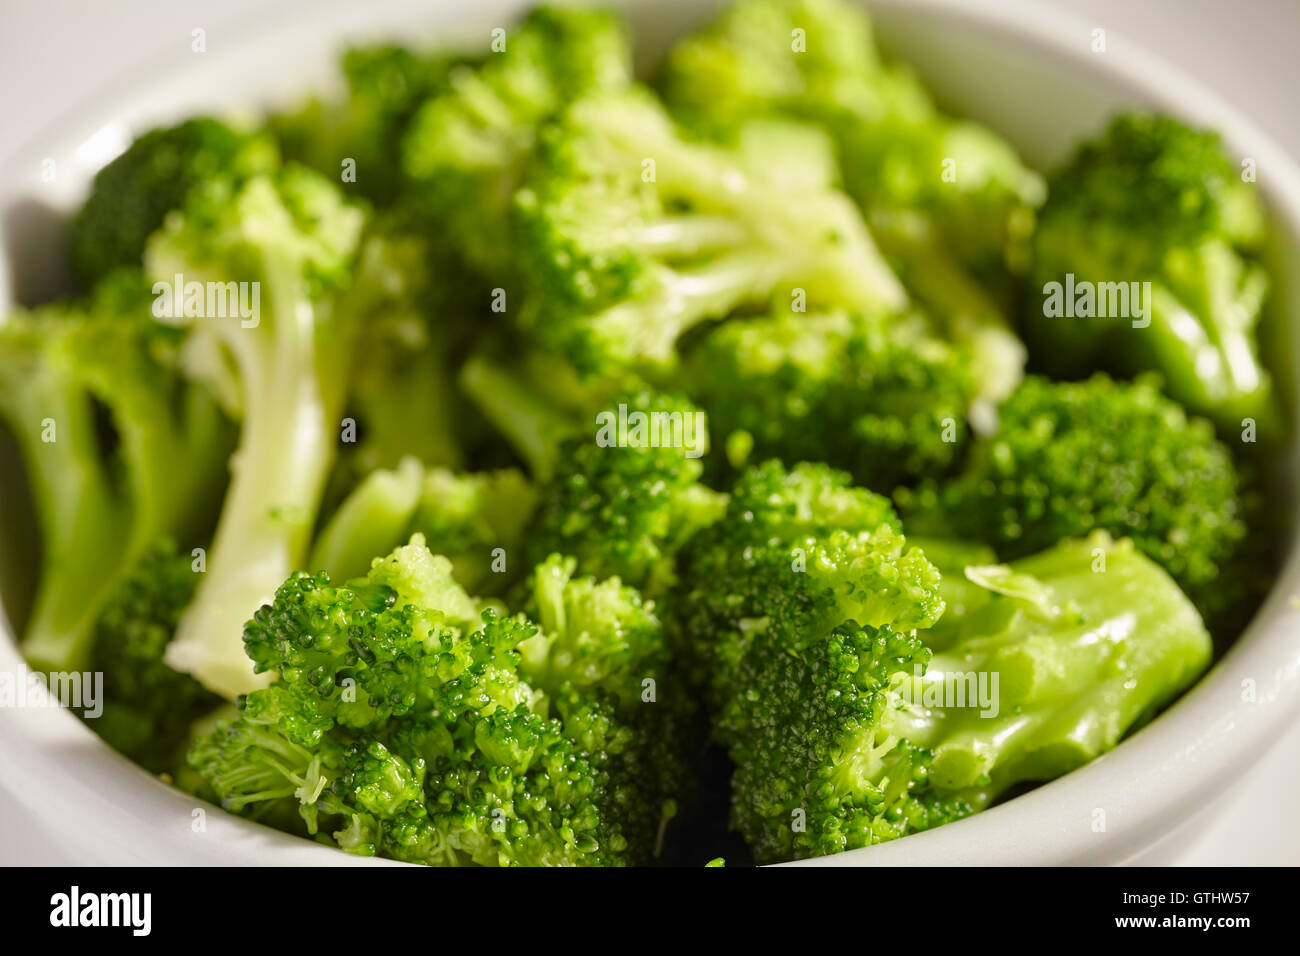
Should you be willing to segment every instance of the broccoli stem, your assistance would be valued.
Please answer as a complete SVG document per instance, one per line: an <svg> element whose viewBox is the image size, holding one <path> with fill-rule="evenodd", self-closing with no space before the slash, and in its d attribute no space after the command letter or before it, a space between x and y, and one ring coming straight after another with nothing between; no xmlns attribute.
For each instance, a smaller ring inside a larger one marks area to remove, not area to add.
<svg viewBox="0 0 1300 956"><path fill-rule="evenodd" d="M337 409L327 408L318 377L317 334L339 334L335 330L318 331L315 309L305 290L299 262L290 254L269 250L263 256L272 316L262 316L258 328L243 328L231 320L221 319L223 340L233 356L244 386L244 419L238 447L231 460L231 482L208 559L206 575L167 652L167 664L192 675L211 690L231 698L266 683L265 677L253 674L242 645L243 625L258 607L272 598L267 582L281 582L301 561L335 446L327 434L337 420Z"/></svg>
<svg viewBox="0 0 1300 956"><path fill-rule="evenodd" d="M687 330L704 321L723 318L744 301L760 300L771 286L772 276L781 268L777 257L749 252L737 252L724 255L706 265L680 270L661 268L655 274L655 290L649 297L621 303L594 316L588 321L598 336L601 329L619 329L629 356L643 356L656 363L667 363L672 359L676 342Z"/></svg>
<svg viewBox="0 0 1300 956"><path fill-rule="evenodd" d="M903 212L876 210L871 214L871 229L885 254L898 265L904 283L946 327L946 336L970 349L980 402L972 412L974 423L984 431L992 422L992 411L1022 380L1027 353L1000 308L943 245L935 239L931 225L920 217Z"/></svg>
<svg viewBox="0 0 1300 956"><path fill-rule="evenodd" d="M482 413L502 435L525 463L535 480L546 480L553 472L555 451L559 443L577 427L576 420L549 402L518 375L482 356L475 356L466 361L460 375L460 385Z"/></svg>
<svg viewBox="0 0 1300 956"><path fill-rule="evenodd" d="M82 670L89 658L93 624L104 602L132 560L128 555L116 566L104 567L101 557L115 552L130 532L129 508L111 493L113 483L99 458L94 409L82 390L59 383L56 373L46 372L41 375L42 385L32 381L4 396L15 421L24 425L14 430L21 445L42 525L43 555L39 589L24 633L23 650L33 669L52 672ZM51 418L56 429L53 442L43 440L41 422Z"/></svg>
<svg viewBox="0 0 1300 956"><path fill-rule="evenodd" d="M309 571L325 570L334 581L345 581L365 574L376 556L392 550L394 543L404 540L419 506L423 487L424 468L416 458L406 457L395 470L377 470L368 475L342 504L314 544L308 566Z"/></svg>
<svg viewBox="0 0 1300 956"><path fill-rule="evenodd" d="M1113 748L1123 736L1183 690L1209 664L1211 641L1194 607L1165 573L1128 543L1098 535L1083 541L1069 541L1010 567L968 568L967 578L1001 594L967 611L954 644L931 658L923 675L900 675L893 689L900 705L888 727L893 735L933 751L929 782L946 797L957 797L980 810L1016 783L1060 776ZM954 695L964 685L964 707Z"/></svg>

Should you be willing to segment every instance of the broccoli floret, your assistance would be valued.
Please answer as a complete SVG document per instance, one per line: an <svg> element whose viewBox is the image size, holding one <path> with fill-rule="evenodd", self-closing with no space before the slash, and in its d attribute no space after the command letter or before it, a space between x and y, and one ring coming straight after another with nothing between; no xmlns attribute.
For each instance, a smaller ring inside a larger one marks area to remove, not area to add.
<svg viewBox="0 0 1300 956"><path fill-rule="evenodd" d="M10 315L0 327L0 410L16 438L26 469L42 537L41 570L35 602L24 630L23 651L35 669L57 671L85 670L95 622L106 600L126 575L163 536L191 543L209 533L224 484L224 463L233 443L228 424L211 396L176 372L172 358L175 342L151 320L149 291L138 273L127 270L108 278L89 301L60 303Z"/></svg>
<svg viewBox="0 0 1300 956"><path fill-rule="evenodd" d="M415 458L406 458L396 469L372 471L341 505L314 544L308 566L328 572L335 581L363 575L375 554L385 553L417 533L423 534L430 547L451 560L457 582L474 594L502 593L517 576L516 569L523 561L523 534L535 507L536 491L522 474L515 469L459 474L440 468L424 469Z"/></svg>
<svg viewBox="0 0 1300 956"><path fill-rule="evenodd" d="M518 25L504 32L503 49L496 49L476 65L461 63L449 70L445 90L428 100L416 113L403 145L403 168L412 198L435 230L450 233L470 264L489 274L509 273L510 202L536 141L537 129L567 103L591 90L616 90L631 82L630 46L620 21L608 11L540 7L533 9Z"/></svg>
<svg viewBox="0 0 1300 956"><path fill-rule="evenodd" d="M743 692L746 680L738 669L751 643L768 630L780 632L795 646L799 633L822 634L849 620L872 626L894 625L903 630L932 625L943 609L939 572L916 550L908 547L889 499L853 485L849 476L823 464L800 464L789 470L774 461L746 470L736 482L724 516L694 538L683 553L679 587L674 597L683 645L680 652L694 684L705 688L717 708L729 697Z"/></svg>
<svg viewBox="0 0 1300 956"><path fill-rule="evenodd" d="M103 674L104 712L89 725L112 746L155 773L173 770L192 721L217 707L222 701L188 676L167 666L162 657L184 610L192 599L199 580L190 553L178 554L168 542L147 554L117 587L104 606L95 625L90 670Z"/></svg>
<svg viewBox="0 0 1300 956"><path fill-rule="evenodd" d="M666 99L693 124L725 131L739 118L776 112L803 116L826 124L853 118L861 123L877 122L894 113L923 114L931 108L929 96L905 69L883 65L877 52L869 19L857 8L837 0L750 0L730 5L711 25L680 40L672 49L660 82Z"/></svg>
<svg viewBox="0 0 1300 956"><path fill-rule="evenodd" d="M342 56L340 65L347 93L335 99L314 97L295 110L271 116L269 123L286 159L302 162L332 178L338 178L374 203L385 204L395 201L402 187L401 144L414 114L428 98L446 91L450 72L462 62L459 58L421 53L399 45L387 43L349 48ZM345 161L354 163L353 178L343 178Z"/></svg>
<svg viewBox="0 0 1300 956"><path fill-rule="evenodd" d="M938 111L915 78L903 68L883 65L873 45L869 20L860 8L835 0L759 0L731 5L711 26L680 41L669 56L662 83L668 102L694 125L731 137L739 123L754 117L792 116L815 121L833 138L842 168L844 187L865 211L871 231L909 291L924 303L950 339L964 343L976 356L982 398L994 403L1014 388L1024 365L1024 350L1010 329L1004 305L982 288L1010 286L1009 274L1025 271L1035 207L1043 201L1043 183L996 134L973 122L952 120Z"/></svg>
<svg viewBox="0 0 1300 956"><path fill-rule="evenodd" d="M535 563L553 552L574 555L582 572L600 577L617 576L654 596L664 595L674 585L676 553L691 536L720 517L726 498L698 482L703 470L701 458L708 450L708 429L703 413L681 397L645 391L614 401L591 434L575 436L560 447L556 471L540 490L538 510L528 533L529 554Z"/></svg>
<svg viewBox="0 0 1300 956"><path fill-rule="evenodd" d="M640 592L614 577L600 582L593 576L575 577L576 560L554 554L537 566L531 578L527 613L538 622L538 633L519 645L521 673L530 684L558 700L568 734L576 733L571 711L595 701L608 705L630 734L630 745L613 757L610 776L629 785L620 793L627 804L616 812L631 846L653 849L652 856L660 856L668 826L682 806L694 803L695 789L690 770L692 741L700 739L699 714L690 689L673 665L669 644L655 603L644 600Z"/></svg>
<svg viewBox="0 0 1300 956"><path fill-rule="evenodd" d="M272 175L259 175L241 184L219 176L192 189L185 204L150 241L146 254L149 275L169 284L176 275L228 291L237 283L248 283L249 317L229 307L215 315L196 314L178 299L159 319L189 330L182 356L192 374L210 384L243 423L229 487L201 586L168 651L167 662L229 698L257 686L237 640L242 623L304 557L339 433L358 316L333 306L338 293L349 285L363 214L344 202L336 186L303 167L288 166Z"/></svg>
<svg viewBox="0 0 1300 956"><path fill-rule="evenodd" d="M1195 412L1211 417L1225 432L1239 433L1246 418L1253 419L1264 439L1278 434L1281 424L1270 377L1259 361L1255 330L1269 285L1267 274L1253 257L1265 233L1264 215L1254 184L1243 182L1216 135L1194 131L1167 117L1129 114L1117 117L1102 137L1086 144L1050 179L1050 196L1034 240L1034 289L1024 328L1036 361L1056 375L1071 377L1103 365L1122 375L1153 368L1164 374L1169 394ZM1139 302L1127 302L1108 291L1116 283L1150 282L1150 297L1141 292L1147 314L1138 318ZM1060 283L1056 315L1051 306L1049 283ZM1067 275L1073 276L1076 300L1066 303ZM1084 289L1095 289L1090 310L1081 297Z"/></svg>
<svg viewBox="0 0 1300 956"><path fill-rule="evenodd" d="M96 174L91 193L69 227L69 255L74 273L86 290L117 268L139 268L148 237L161 226L167 214L181 206L192 187L220 174L239 181L274 168L278 159L274 142L263 133L244 133L212 118L194 118L176 126L151 130L134 140L128 149Z"/></svg>
<svg viewBox="0 0 1300 956"><path fill-rule="evenodd" d="M1224 590L1223 579L1246 535L1240 480L1229 451L1217 441L1209 421L1188 416L1180 406L1163 396L1151 379L1122 384L1099 375L1083 383L1055 383L1030 376L1001 407L999 432L976 443L962 472L946 484L930 484L898 495L907 528L915 534L954 536L990 544L1004 560L1037 552L1065 538L1084 536L1096 529L1132 539L1138 549L1159 563L1178 581L1209 618L1236 598Z"/></svg>
<svg viewBox="0 0 1300 956"><path fill-rule="evenodd" d="M944 474L958 458L969 434L968 413L977 395L971 362L960 352L931 335L917 321L880 321L840 312L803 315L782 310L769 317L731 319L711 331L688 352L686 374L689 392L704 406L729 455L731 467L742 467L748 459L779 457L789 461L821 459L850 471L859 483L887 493L900 483Z"/></svg>
<svg viewBox="0 0 1300 956"><path fill-rule="evenodd" d="M554 696L567 684L580 692L595 688L609 695L623 711L635 710L642 698L645 680L662 679L669 653L652 603L645 603L640 592L614 577L599 582L594 576L575 577L577 561L554 554L537 565L530 580L531 598L527 611L539 623L538 633L520 645L521 671L532 685Z"/></svg>
<svg viewBox="0 0 1300 956"><path fill-rule="evenodd" d="M971 567L966 574L986 590L986 599L961 617L952 647L933 655L918 634L893 626L862 626L850 621L829 632L793 634L774 628L757 630L740 663L746 691L729 697L718 721L738 767L733 783L733 820L762 862L812 856L868 845L934 827L982 809L1017 783L1050 779L1096 758L1188 686L1209 665L1211 641L1195 610L1165 573L1130 546L1099 533L1089 540L1067 542L1011 566Z"/></svg>
<svg viewBox="0 0 1300 956"><path fill-rule="evenodd" d="M349 851L435 865L600 865L638 861L648 856L662 809L642 785L655 742L647 727L619 720L618 709L641 705L619 698L620 682L577 685L564 674L565 649L579 642L616 648L631 625L642 638L623 660L629 675L651 665L663 645L650 610L631 589L582 581L560 583L548 598L571 603L589 586L610 600L570 621L559 621L549 651L527 657L560 683L547 695L525 681L524 647L539 651L534 624L481 609L453 580L448 560L431 555L418 535L360 578L338 587L325 575L293 574L245 630L245 648L260 670L276 670L278 681L243 698L241 715L197 741L188 761L232 812L274 814L295 803L304 829Z"/></svg>
<svg viewBox="0 0 1300 956"><path fill-rule="evenodd" d="M750 134L786 144L774 151L751 144L732 149L689 140L648 92L637 89L588 97L572 105L543 135L540 153L516 199L520 261L528 296L520 319L546 348L563 354L583 373L597 375L622 366L661 374L672 365L676 340L696 323L725 316L739 307L777 300L877 312L903 304L903 291L879 255L853 203L830 186L829 149L814 129L759 127Z"/></svg>

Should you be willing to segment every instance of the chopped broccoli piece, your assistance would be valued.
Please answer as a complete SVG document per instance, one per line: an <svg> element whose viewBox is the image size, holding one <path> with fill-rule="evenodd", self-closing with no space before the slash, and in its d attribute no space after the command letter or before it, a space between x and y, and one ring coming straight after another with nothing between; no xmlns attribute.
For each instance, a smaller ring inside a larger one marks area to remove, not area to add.
<svg viewBox="0 0 1300 956"><path fill-rule="evenodd" d="M449 70L445 89L428 100L416 113L403 143L403 168L411 197L435 230L447 230L471 264L488 273L509 272L510 201L534 147L538 128L569 102L589 91L619 89L631 81L630 47L620 21L609 12L541 6L531 11L518 25L506 31L503 49L492 52L477 65L462 63Z"/></svg>
<svg viewBox="0 0 1300 956"><path fill-rule="evenodd" d="M227 176L238 181L276 168L277 154L274 142L264 134L240 132L214 118L193 118L173 127L154 129L136 138L129 148L97 173L90 194L69 227L69 255L74 273L84 288L89 289L117 268L139 268L149 236L161 227L168 213L181 207L191 189L215 176Z"/></svg>
<svg viewBox="0 0 1300 956"><path fill-rule="evenodd" d="M971 349L981 373L977 379L985 403L996 403L1016 385L1026 356L1011 329L1001 297L984 289L1009 286L1008 275L1025 271L1035 208L1043 202L1043 183L994 132L969 121L955 121L938 112L916 79L903 68L884 65L874 48L869 21L860 8L837 0L755 0L729 6L714 24L680 41L670 54L662 82L668 102L692 124L727 138L739 124L754 117L791 116L818 122L834 140L843 171L844 187L864 209L872 233L907 287L924 304L951 339Z"/></svg>
<svg viewBox="0 0 1300 956"><path fill-rule="evenodd" d="M1056 375L1072 377L1103 365L1122 375L1153 368L1163 374L1170 395L1196 413L1210 417L1227 433L1239 433L1246 417L1255 421L1261 440L1276 437L1282 425L1269 374L1260 363L1255 331L1269 284L1266 272L1253 258L1265 232L1263 211L1254 184L1243 182L1216 135L1194 131L1167 117L1128 114L1117 117L1102 137L1086 144L1050 179L1050 195L1034 240L1034 291L1024 330L1036 361ZM1149 294L1140 292L1146 314L1138 317L1140 303L1111 295L1114 284L1150 283ZM1058 315L1051 315L1049 283L1060 283L1059 298L1066 294L1068 274L1079 301L1060 301ZM1091 309L1082 302L1083 289L1095 290Z"/></svg>
<svg viewBox="0 0 1300 956"><path fill-rule="evenodd" d="M516 199L520 261L529 295L520 319L546 348L564 355L584 374L607 374L612 367L661 371L672 366L676 341L695 324L727 315L739 307L801 297L813 305L841 306L875 312L901 306L903 291L879 255L856 209L826 181L807 172L824 168L825 147L814 130L790 130L795 146L774 154L784 163L795 163L798 172L772 167L772 153L754 148L729 149L688 139L649 92L636 89L580 99L544 132L540 153ZM811 158L798 155L811 142ZM769 126L754 135L775 136Z"/></svg>
<svg viewBox="0 0 1300 956"><path fill-rule="evenodd" d="M57 671L83 670L91 650L94 623L109 596L126 575L163 536L191 542L207 534L224 486L224 463L232 445L228 425L211 396L176 372L171 357L175 343L151 321L149 292L138 273L127 270L108 278L89 301L62 303L10 315L0 329L0 411L15 436L26 467L42 537L41 573L34 605L24 630L23 651L35 669Z"/></svg>
<svg viewBox="0 0 1300 956"><path fill-rule="evenodd" d="M557 470L540 490L538 509L529 533L529 554L535 563L554 551L575 556L582 572L600 577L617 576L656 597L665 593L674 585L676 553L692 535L721 516L727 498L699 483L703 467L700 458L708 449L708 433L703 414L688 401L674 396L644 391L613 402L602 425L590 435L573 437L560 447ZM620 419L632 423L623 442L617 432ZM631 430L643 421L641 434ZM657 442L651 428L661 431Z"/></svg>
<svg viewBox="0 0 1300 956"><path fill-rule="evenodd" d="M968 436L968 412L977 395L972 368L964 355L913 322L874 320L838 312L806 316L779 310L774 316L730 320L707 333L688 353L687 372L690 393L703 405L733 456L732 467L744 466L745 458L820 459L851 471L860 484L888 493L898 484L945 473L958 458ZM736 451L734 434L744 433L744 444Z"/></svg>
<svg viewBox="0 0 1300 956"><path fill-rule="evenodd" d="M847 622L828 632L757 629L741 661L745 692L729 696L718 722L738 767L733 783L733 820L763 862L811 856L869 845L937 826L983 808L1018 782L1049 780L1105 753L1191 683L1209 663L1212 644L1196 612L1172 581L1127 542L1114 542L1101 532L1089 540L1067 542L1013 565L968 569L968 577L989 591L987 599L960 619L953 645L933 655L916 632ZM1097 551L1106 554L1105 573L1097 572Z"/></svg>
<svg viewBox="0 0 1300 956"><path fill-rule="evenodd" d="M644 784L662 782L657 721L647 716L623 723L619 711L651 709L624 696L618 674L652 673L664 642L650 609L635 592L620 585L568 580L564 562L539 572L551 637L540 643L533 623L480 609L452 579L450 561L431 555L419 535L373 566L367 576L337 587L326 575L294 574L247 627L244 644L260 670L276 670L277 682L242 699L241 714L195 742L188 761L231 811L258 815L296 804L304 830L351 852L437 865L609 865L649 859L665 803ZM639 636L604 682L586 680L584 667L566 671L569 649L576 646L618 648L631 628ZM585 593L599 593L608 600L578 612L578 602ZM546 694L523 679L530 670L552 690Z"/></svg>
<svg viewBox="0 0 1300 956"><path fill-rule="evenodd" d="M311 98L299 108L270 117L270 126L286 159L301 162L332 178L337 178L378 205L395 202L403 186L401 143L417 110L428 99L447 90L449 74L462 62L459 58L424 54L400 45L384 43L350 48L342 56L340 66L346 85L346 94L336 98ZM354 165L348 170L343 166L348 160Z"/></svg>
<svg viewBox="0 0 1300 956"><path fill-rule="evenodd" d="M335 186L303 167L288 166L272 175L259 175L242 184L219 177L192 189L184 207L151 239L146 254L149 275L165 283L180 273L188 283L250 283L260 302L247 319L239 314L195 315L178 303L161 320L190 330L182 354L191 372L223 396L242 422L230 486L214 538L205 577L168 650L167 662L230 699L257 686L237 640L242 623L303 558L335 450L357 317L331 308L335 295L349 284L363 213L345 203Z"/></svg>
<svg viewBox="0 0 1300 956"><path fill-rule="evenodd" d="M1139 549L1164 567L1210 617L1237 597L1223 589L1223 572L1233 563L1246 535L1239 477L1228 449L1218 442L1208 421L1188 416L1181 407L1162 395L1151 379L1122 384L1100 375L1082 383L1054 383L1030 376L1001 407L999 432L976 443L962 472L946 484L933 483L898 495L908 530L921 535L949 535L987 543L1005 560L1031 554L1066 538L1084 536L1096 529L1131 538Z"/></svg>

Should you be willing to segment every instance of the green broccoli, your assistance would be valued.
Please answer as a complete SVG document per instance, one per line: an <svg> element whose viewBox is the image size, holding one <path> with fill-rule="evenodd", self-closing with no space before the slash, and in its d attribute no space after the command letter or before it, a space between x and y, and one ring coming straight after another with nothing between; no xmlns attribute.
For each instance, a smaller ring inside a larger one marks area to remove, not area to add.
<svg viewBox="0 0 1300 956"><path fill-rule="evenodd" d="M523 559L523 534L535 507L536 491L522 474L515 469L459 474L440 468L425 469L414 457L403 460L395 470L373 470L340 506L313 545L309 566L329 573L337 581L365 574L374 555L385 553L420 532L430 546L451 560L457 582L474 594L501 593L514 581Z"/></svg>
<svg viewBox="0 0 1300 956"><path fill-rule="evenodd" d="M349 48L339 62L347 93L338 98L312 98L296 109L271 116L268 122L286 159L301 162L332 178L337 178L376 204L387 205L397 200L403 185L401 145L415 113L425 101L447 90L449 74L461 63L460 58L427 54L398 45L386 43Z"/></svg>
<svg viewBox="0 0 1300 956"><path fill-rule="evenodd" d="M657 597L673 587L676 553L691 536L720 517L727 498L698 482L704 468L700 459L708 450L708 429L703 413L682 398L645 391L617 400L591 435L573 437L560 446L556 471L540 489L538 509L528 533L528 554L535 563L554 551L575 556L582 573L618 577ZM625 437L617 434L623 420L631 424ZM656 442L652 428L661 431Z"/></svg>
<svg viewBox="0 0 1300 956"><path fill-rule="evenodd" d="M939 572L917 551L908 549L890 499L851 484L850 476L821 463L802 463L788 470L776 460L743 471L734 486L724 515L694 538L683 552L677 590L673 597L684 645L681 652L693 683L706 689L716 705L745 689L738 667L756 633L791 622L791 626L830 629L848 620L876 626L902 621L905 629L931 625L943 609Z"/></svg>
<svg viewBox="0 0 1300 956"><path fill-rule="evenodd" d="M788 306L841 306L875 313L902 305L903 290L878 254L856 208L830 184L833 167L824 138L809 128L762 124L747 131L752 140L733 150L688 139L648 91L633 89L614 94L592 95L575 103L543 134L540 151L515 202L520 262L528 297L518 318L545 349L563 354L585 375L626 367L661 375L673 366L675 342L694 324L726 316L738 308L781 300Z"/></svg>
<svg viewBox="0 0 1300 956"><path fill-rule="evenodd" d="M539 6L531 11L518 25L506 30L492 51L479 64L459 63L448 72L444 89L426 101L415 114L402 146L402 164L409 196L434 231L448 233L471 265L489 274L510 273L510 203L535 144L538 128L569 102L589 91L620 89L631 81L630 45L620 21L608 11Z"/></svg>
<svg viewBox="0 0 1300 956"><path fill-rule="evenodd" d="M418 534L360 578L338 587L325 575L294 574L245 629L244 644L259 671L275 670L277 682L244 698L240 715L195 743L189 763L233 812L268 813L296 802L304 830L351 852L437 865L599 865L638 861L651 855L663 807L640 787L655 738L618 720L620 682L582 681L588 670L564 671L572 644L624 646L623 674L649 673L663 640L654 638L657 622L635 592L618 586L562 581L547 570L541 604L560 633L542 645L531 622L481 609L452 579L450 562L430 554ZM608 598L567 623L565 589L577 587L577 598L592 586ZM530 666L553 690L545 694L522 679ZM641 640L627 647L625 626L636 630Z"/></svg>
<svg viewBox="0 0 1300 956"><path fill-rule="evenodd" d="M105 701L102 714L88 724L108 743L153 772L173 771L192 722L222 702L190 677L167 666L162 657L183 612L192 599L200 579L189 553L177 553L169 543L162 543L142 559L107 600L95 624L90 669L103 675Z"/></svg>
<svg viewBox="0 0 1300 956"><path fill-rule="evenodd" d="M1255 330L1269 285L1267 274L1254 258L1266 232L1262 207L1254 185L1243 181L1216 134L1196 132L1167 117L1129 114L1118 116L1101 138L1085 144L1050 180L1050 196L1034 239L1034 295L1023 329L1037 362L1058 376L1073 377L1104 364L1119 374L1154 368L1163 374L1170 395L1196 413L1210 417L1227 433L1240 433L1247 417L1256 423L1261 439L1278 435L1281 425L1269 375L1259 361ZM1150 283L1149 293L1138 288L1138 301L1132 301L1130 283ZM1059 283L1057 306L1052 305L1049 283ZM1066 302L1067 282L1078 289L1075 301ZM1090 308L1083 300L1084 290L1096 290ZM1131 294L1119 299L1117 284Z"/></svg>
<svg viewBox="0 0 1300 956"><path fill-rule="evenodd" d="M1147 379L1125 384L1099 375L1083 383L1055 383L1030 376L1001 407L999 432L976 443L962 472L947 483L929 483L914 491L900 490L898 495L907 528L915 534L958 537L990 544L1004 560L1038 552L1065 538L1081 537L1096 529L1133 540L1137 548L1167 569L1210 619L1238 598L1223 587L1224 572L1234 564L1247 532L1242 505L1243 486L1228 449L1217 441L1210 422L1189 416Z"/></svg>
<svg viewBox="0 0 1300 956"><path fill-rule="evenodd" d="M781 311L772 316L733 319L713 329L687 352L686 371L689 392L706 408L735 468L749 460L779 457L790 461L821 459L850 471L861 484L887 493L900 483L943 474L958 460L969 433L968 414L977 394L973 370L964 354L928 334L919 321L879 321L835 311L808 316Z"/></svg>
<svg viewBox="0 0 1300 956"><path fill-rule="evenodd" d="M288 166L273 175L259 175L241 184L219 176L192 189L184 207L151 238L146 253L148 275L168 284L174 276L224 290L247 289L246 309L192 309L177 296L170 309L161 309L160 321L190 330L181 355L191 374L211 386L241 422L239 446L232 461L232 478L200 588L168 651L167 662L229 698L256 687L237 640L242 622L304 556L337 441L358 316L332 307L339 291L349 286L363 214L344 202L337 188L304 167Z"/></svg>
<svg viewBox="0 0 1300 956"><path fill-rule="evenodd" d="M739 123L755 117L795 117L816 122L834 139L846 189L863 208L873 235L908 289L941 324L947 337L968 347L976 356L982 399L995 404L1015 386L1024 365L1025 351L1011 330L1003 300L1012 275L1025 271L1035 207L1043 202L1043 183L996 134L978 124L950 119L939 112L914 76L904 68L884 65L874 47L870 24L862 9L839 0L752 0L730 5L712 25L680 41L670 53L661 83L668 101L690 124L724 137L734 136Z"/></svg>
<svg viewBox="0 0 1300 956"><path fill-rule="evenodd" d="M149 236L161 227L167 214L181 206L192 187L220 174L238 181L274 169L278 161L275 143L263 133L238 131L216 119L201 117L185 121L177 126L154 129L136 138L129 148L97 173L89 196L69 226L69 256L73 271L84 288L89 289L117 268L139 268Z"/></svg>
<svg viewBox="0 0 1300 956"><path fill-rule="evenodd" d="M150 292L138 273L126 269L104 281L89 301L60 303L10 315L0 329L0 411L15 436L26 468L42 538L41 570L35 602L23 634L23 651L35 669L58 671L84 670L90 653L96 617L125 576L163 536L192 543L208 534L225 483L225 461L233 444L229 427L212 397L175 371L175 341L152 322Z"/></svg>
<svg viewBox="0 0 1300 956"><path fill-rule="evenodd" d="M737 765L733 786L733 820L761 862L820 855L872 844L934 827L982 809L1018 782L1049 780L1100 756L1189 685L1209 665L1211 642L1195 610L1165 573L1130 546L1099 533L1090 539L1065 543L1013 565L969 568L966 575L987 590L987 599L958 621L955 642L942 653L931 653L920 634L900 624L865 626L850 620L827 631L778 619L753 631L739 665L745 691L729 695L716 724Z"/></svg>

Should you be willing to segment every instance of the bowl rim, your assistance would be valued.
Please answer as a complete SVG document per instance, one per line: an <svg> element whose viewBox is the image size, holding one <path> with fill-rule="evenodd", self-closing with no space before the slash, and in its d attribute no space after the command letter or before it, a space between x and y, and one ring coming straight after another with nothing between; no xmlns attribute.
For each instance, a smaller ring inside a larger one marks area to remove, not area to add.
<svg viewBox="0 0 1300 956"><path fill-rule="evenodd" d="M1157 719L1094 762L980 814L903 840L811 860L802 865L954 865L1088 863L1115 858L1115 845L1148 846L1144 835L1171 818L1190 819L1228 781L1268 750L1300 705L1300 581L1300 557L1292 534L1289 553L1268 598L1235 644L1197 684ZM8 769L2 785L35 816L56 820L102 814L103 841L121 862L196 862L212 864L336 865L389 863L353 856L235 817L166 785L111 749L70 712L0 708L0 749ZM1077 15L1018 0L988 0L976 7L960 0L871 0L870 9L926 12L1006 35L1021 44L1044 47L1076 68L1110 74L1182 119L1219 131L1229 144L1246 144L1269 179L1264 189L1273 220L1300 236L1300 169L1267 135L1197 80L1107 28L1108 39L1136 55L1100 59L1086 52L1082 40L1093 27ZM41 145L62 143L61 156L106 124L165 118L193 98L181 92L159 92L169 78L195 69L183 56L170 55L127 72L121 82L57 118L0 160L5 169L36 168ZM294 4L270 13L253 12L226 27L228 62L275 48L291 30L300 37L306 4ZM420 11L431 25L439 18L435 7L413 0L386 4L382 16L346 0L329 0L330 13L343 12L312 35L322 50L357 28L383 21L393 26L398 11ZM0 672L27 673L10 628L0 614ZM489 0L474 7L473 19L484 24L495 11L516 11L528 5L509 0ZM0 209L22 194L18 185L0 193ZM1243 701L1243 681L1255 682L1255 702ZM1106 810L1104 835L1093 829L1098 808ZM66 205L76 195L65 185L55 198ZM9 298L0 273L0 303ZM206 829L194 829L201 810Z"/></svg>

